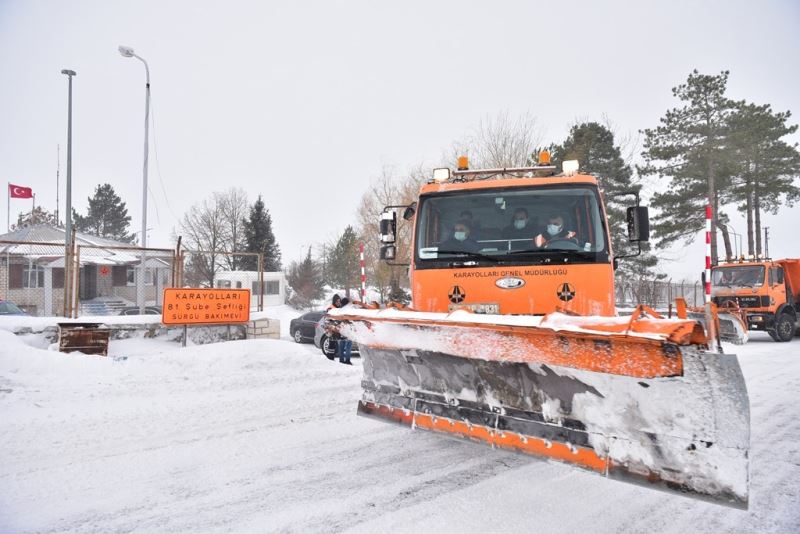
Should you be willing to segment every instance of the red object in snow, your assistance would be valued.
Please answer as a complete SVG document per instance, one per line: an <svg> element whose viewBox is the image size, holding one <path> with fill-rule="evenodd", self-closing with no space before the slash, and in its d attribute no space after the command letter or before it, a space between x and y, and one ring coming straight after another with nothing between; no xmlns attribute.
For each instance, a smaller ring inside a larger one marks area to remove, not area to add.
<svg viewBox="0 0 800 534"><path fill-rule="evenodd" d="M28 199L33 198L32 188L10 184L9 182L9 194L11 198L21 198Z"/></svg>
<svg viewBox="0 0 800 534"><path fill-rule="evenodd" d="M102 266L100 269L100 273L102 276L106 276L110 273L110 269L106 266Z"/></svg>

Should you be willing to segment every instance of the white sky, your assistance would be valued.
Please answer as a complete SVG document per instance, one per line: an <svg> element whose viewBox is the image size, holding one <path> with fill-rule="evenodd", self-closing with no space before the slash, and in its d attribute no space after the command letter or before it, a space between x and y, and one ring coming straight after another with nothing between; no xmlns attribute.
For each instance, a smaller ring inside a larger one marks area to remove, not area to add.
<svg viewBox="0 0 800 534"><path fill-rule="evenodd" d="M263 193L286 262L300 257L305 246L337 234L353 220L361 193L386 164L402 171L422 163L434 164L456 139L463 137L482 117L529 112L537 117L546 141L561 142L574 119L610 119L623 134L654 126L667 109L676 105L669 89L685 80L693 67L707 74L730 69L729 96L800 113L800 5L796 2L549 2L223 2L15 2L0 0L0 180L30 186L46 209L55 208L56 145L61 143L61 210L64 206L67 80L60 69L74 68L73 206L84 213L87 198L98 183L109 182L128 204L133 231L141 228L141 181L145 70L139 61L120 57L117 45L130 45L150 63L161 182L151 144L149 228L151 246L173 246L170 237L185 209L217 189L240 186L254 198ZM795 228L800 221L800 206L763 219L771 229L770 252L775 256L798 256ZM702 239L696 245L670 254L676 261L663 267L677 277L696 276L704 265ZM31 203L16 199L11 205L11 220Z"/></svg>

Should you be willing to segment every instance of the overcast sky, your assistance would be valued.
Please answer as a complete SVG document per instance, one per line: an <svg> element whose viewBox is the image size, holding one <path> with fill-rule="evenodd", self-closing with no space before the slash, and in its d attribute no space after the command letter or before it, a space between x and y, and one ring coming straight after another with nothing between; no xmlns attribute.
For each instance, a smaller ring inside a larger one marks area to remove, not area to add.
<svg viewBox="0 0 800 534"><path fill-rule="evenodd" d="M127 203L135 231L140 229L144 99L144 68L139 61L119 56L118 44L131 46L150 63L156 143L151 143L149 228L151 246L172 246L171 235L185 210L214 191L236 186L265 198L286 263L301 256L303 247L333 236L353 221L359 198L371 180L387 165L400 172L423 163L434 164L456 139L462 138L483 118L503 113L535 115L546 141L562 141L574 120L608 117L622 134L654 126L667 109L677 105L669 89L685 80L692 68L711 74L730 69L729 96L800 113L800 1L732 2L466 2L208 2L0 1L0 180L33 187L39 203L51 210L55 207L56 146L61 145L61 210L64 206L67 115L67 80L60 69L74 68L73 205L83 213L87 198L98 183L109 182ZM798 256L799 206L763 219L771 229L770 250L773 256ZM664 266L674 277L694 276L704 267L702 238L695 246L669 253L675 261ZM11 207L12 222L30 201L14 200Z"/></svg>

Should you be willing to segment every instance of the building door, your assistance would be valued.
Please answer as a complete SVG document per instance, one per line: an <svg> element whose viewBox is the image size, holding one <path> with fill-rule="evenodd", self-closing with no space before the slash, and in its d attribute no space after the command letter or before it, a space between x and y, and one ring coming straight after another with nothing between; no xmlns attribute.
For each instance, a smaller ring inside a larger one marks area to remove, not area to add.
<svg viewBox="0 0 800 534"><path fill-rule="evenodd" d="M90 300L96 298L97 294L97 266L93 265L86 265L80 268L80 300Z"/></svg>

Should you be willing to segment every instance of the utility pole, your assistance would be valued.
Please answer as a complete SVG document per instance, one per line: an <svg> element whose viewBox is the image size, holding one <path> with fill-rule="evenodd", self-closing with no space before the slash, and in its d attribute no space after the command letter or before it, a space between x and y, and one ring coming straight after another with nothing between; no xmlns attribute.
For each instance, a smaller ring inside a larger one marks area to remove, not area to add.
<svg viewBox="0 0 800 534"><path fill-rule="evenodd" d="M764 226L764 230L765 250L765 257L767 258L771 257L769 255L768 242L769 244L769 235L768 233L769 227Z"/></svg>
<svg viewBox="0 0 800 534"><path fill-rule="evenodd" d="M72 80L76 73L74 70L64 69L61 73L67 75L69 80L68 99L68 128L67 151L67 173L66 196L66 214L65 237L65 247L69 248L72 228L71 213L71 197L72 177L71 168L72 158Z"/></svg>
<svg viewBox="0 0 800 534"><path fill-rule="evenodd" d="M55 222L56 226L60 226L59 209L59 190L60 186L59 182L60 168L60 144L57 144L57 168L56 179L57 183L56 188L56 199L55 218Z"/></svg>

